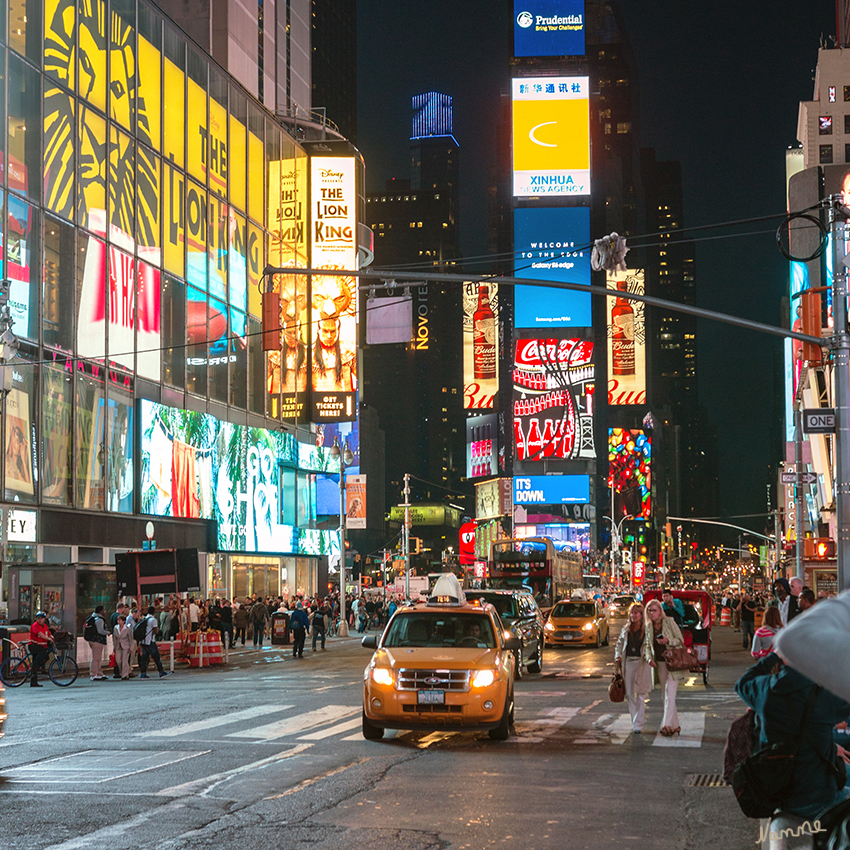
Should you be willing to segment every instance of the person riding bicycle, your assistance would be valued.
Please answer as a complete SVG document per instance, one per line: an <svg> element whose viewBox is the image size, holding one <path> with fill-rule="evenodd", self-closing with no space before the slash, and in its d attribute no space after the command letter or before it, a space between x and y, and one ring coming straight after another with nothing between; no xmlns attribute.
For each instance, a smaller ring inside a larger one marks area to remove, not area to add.
<svg viewBox="0 0 850 850"><path fill-rule="evenodd" d="M49 656L49 647L54 641L53 637L47 624L47 614L43 611L38 611L35 620L30 629L30 650L32 657L32 671L30 687L42 687L37 678L39 669L43 666Z"/></svg>

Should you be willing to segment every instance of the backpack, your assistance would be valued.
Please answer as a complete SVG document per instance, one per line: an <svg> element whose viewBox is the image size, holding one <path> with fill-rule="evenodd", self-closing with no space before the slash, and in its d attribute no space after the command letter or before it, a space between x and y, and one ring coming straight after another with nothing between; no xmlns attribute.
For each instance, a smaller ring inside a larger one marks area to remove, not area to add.
<svg viewBox="0 0 850 850"><path fill-rule="evenodd" d="M133 638L136 642L141 643L146 639L148 627L148 619L146 616L133 628Z"/></svg>
<svg viewBox="0 0 850 850"><path fill-rule="evenodd" d="M99 635L96 625L95 615L93 614L85 621L83 635L85 641L92 642L96 642Z"/></svg>

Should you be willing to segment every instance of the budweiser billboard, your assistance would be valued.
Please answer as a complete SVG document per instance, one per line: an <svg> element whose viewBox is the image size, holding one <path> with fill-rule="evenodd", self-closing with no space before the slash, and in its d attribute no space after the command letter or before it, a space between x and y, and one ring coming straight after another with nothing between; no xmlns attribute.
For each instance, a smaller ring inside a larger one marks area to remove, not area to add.
<svg viewBox="0 0 850 850"><path fill-rule="evenodd" d="M614 298L607 298L608 326L607 330L608 350L608 405L637 405L646 404L646 345L643 303L619 295ZM607 287L622 293L645 294L645 276L643 270L628 270L624 272L608 272Z"/></svg>
<svg viewBox="0 0 850 850"><path fill-rule="evenodd" d="M516 340L513 374L513 407L515 459L525 464L549 460L592 459L596 457L593 437L594 381L593 342L579 339L533 338Z"/></svg>

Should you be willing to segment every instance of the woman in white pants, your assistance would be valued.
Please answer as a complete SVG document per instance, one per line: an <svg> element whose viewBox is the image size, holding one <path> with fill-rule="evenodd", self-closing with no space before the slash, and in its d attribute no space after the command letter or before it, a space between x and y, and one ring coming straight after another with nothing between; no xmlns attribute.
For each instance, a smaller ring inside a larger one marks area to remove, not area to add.
<svg viewBox="0 0 850 850"><path fill-rule="evenodd" d="M635 603L630 606L628 613L629 622L622 629L616 644L615 653L615 661L618 671L624 675L626 692L633 731L637 734L642 733L645 710L645 697L652 690L651 670L644 656L645 633L644 610L640 604Z"/></svg>
<svg viewBox="0 0 850 850"><path fill-rule="evenodd" d="M664 652L669 648L684 647L684 641L681 631L673 618L665 616L661 601L654 599L647 603L645 610L647 622L644 647L644 656L651 667L656 668L659 682L664 693L664 707L663 724L660 730L661 736L670 737L681 732L675 700L679 681L688 671L669 671L664 660Z"/></svg>

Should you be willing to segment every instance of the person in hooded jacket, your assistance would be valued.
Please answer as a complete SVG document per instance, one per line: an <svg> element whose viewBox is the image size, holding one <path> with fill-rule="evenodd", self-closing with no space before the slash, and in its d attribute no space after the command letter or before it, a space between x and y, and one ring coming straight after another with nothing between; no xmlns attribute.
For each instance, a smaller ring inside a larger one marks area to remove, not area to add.
<svg viewBox="0 0 850 850"><path fill-rule="evenodd" d="M289 621L294 640L293 649L293 657L303 658L303 653L306 633L309 629L310 623L307 613L304 611L302 601L297 601L295 610L291 613Z"/></svg>
<svg viewBox="0 0 850 850"><path fill-rule="evenodd" d="M832 736L833 726L850 716L850 704L821 687L803 730L801 724L807 700L816 684L800 672L786 665L778 654L771 653L748 670L734 687L743 701L755 711L759 748L785 741L796 741L798 746L791 788L782 809L804 818L815 818L829 807L846 798L850 792L843 787L845 779L836 768L838 755Z"/></svg>

